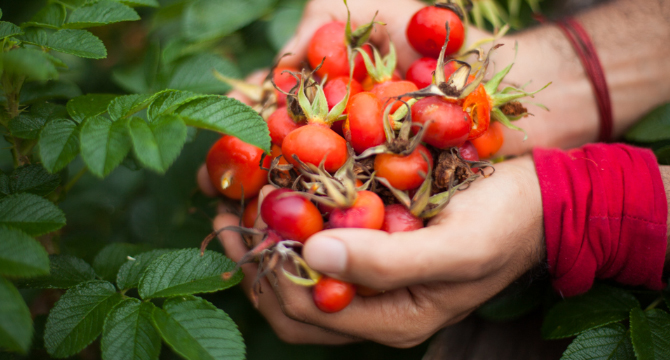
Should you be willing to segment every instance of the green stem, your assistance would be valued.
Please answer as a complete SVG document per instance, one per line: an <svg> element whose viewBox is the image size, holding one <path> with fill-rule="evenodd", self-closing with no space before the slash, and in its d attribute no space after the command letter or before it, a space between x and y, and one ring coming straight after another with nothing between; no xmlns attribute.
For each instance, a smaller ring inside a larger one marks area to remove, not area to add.
<svg viewBox="0 0 670 360"><path fill-rule="evenodd" d="M653 309L660 304L663 300L663 299L664 298L660 297L658 298L648 306L645 310L646 311Z"/></svg>
<svg viewBox="0 0 670 360"><path fill-rule="evenodd" d="M64 193L68 193L71 189L77 182L87 171L87 167L85 165L71 180L65 185L64 189Z"/></svg>

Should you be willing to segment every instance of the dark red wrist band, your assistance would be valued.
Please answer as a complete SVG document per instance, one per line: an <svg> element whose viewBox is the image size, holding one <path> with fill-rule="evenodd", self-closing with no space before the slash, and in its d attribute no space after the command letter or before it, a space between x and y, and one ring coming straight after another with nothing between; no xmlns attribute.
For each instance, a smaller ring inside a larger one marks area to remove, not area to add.
<svg viewBox="0 0 670 360"><path fill-rule="evenodd" d="M600 122L600 129L598 141L603 142L611 141L613 134L613 116L611 99L603 69L595 48L588 34L580 24L575 20L569 17L555 23L564 33L576 52L592 85L598 107ZM536 19L541 22L546 22L545 18L540 15L536 15Z"/></svg>
<svg viewBox="0 0 670 360"><path fill-rule="evenodd" d="M658 291L664 287L662 276L667 244L667 219L668 207L663 184L656 158L650 150L619 144L591 144L578 149L567 151L555 149L535 149L533 154L542 194L547 260L555 289L564 296L574 296L588 291L596 278L614 280L625 285L642 286Z"/></svg>

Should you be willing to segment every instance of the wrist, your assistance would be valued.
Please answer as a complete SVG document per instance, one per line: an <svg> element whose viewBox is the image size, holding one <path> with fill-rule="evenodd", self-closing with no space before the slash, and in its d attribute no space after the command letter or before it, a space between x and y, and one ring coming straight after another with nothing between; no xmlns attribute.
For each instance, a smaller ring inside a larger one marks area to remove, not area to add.
<svg viewBox="0 0 670 360"><path fill-rule="evenodd" d="M535 90L551 82L551 85L523 104L531 115L514 123L524 129L529 137L525 142L523 132L507 129L501 154L516 154L525 153L538 146L548 147L571 148L595 141L599 132L598 110L596 100L589 80L579 59L562 32L556 26L542 25L527 31L504 37L501 42L505 44L495 56L495 67L498 71L513 62L515 58L514 46L519 46L515 64L506 79L507 83L517 86L528 84L526 90L530 91ZM547 107L548 111L532 103L542 104Z"/></svg>
<svg viewBox="0 0 670 360"><path fill-rule="evenodd" d="M507 165L512 167L512 172L515 176L515 182L518 193L517 196L519 200L518 204L520 212L515 216L515 220L524 227L523 234L523 239L532 243L530 247L531 251L530 261L524 270L526 271L531 269L546 259L546 251L544 239L543 207L541 190L539 181L532 156L528 155L524 155L505 162L499 165Z"/></svg>

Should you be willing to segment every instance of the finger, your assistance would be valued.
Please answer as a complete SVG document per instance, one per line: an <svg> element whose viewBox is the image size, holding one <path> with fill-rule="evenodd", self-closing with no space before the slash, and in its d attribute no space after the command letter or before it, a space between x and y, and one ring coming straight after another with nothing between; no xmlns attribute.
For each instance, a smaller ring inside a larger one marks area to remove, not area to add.
<svg viewBox="0 0 670 360"><path fill-rule="evenodd" d="M258 208L260 209L262 205L264 198L271 192L277 189L274 186L270 185L264 185L259 193L259 197ZM263 229L267 228L267 225L263 220L261 216L258 216L255 223L254 227L259 229Z"/></svg>
<svg viewBox="0 0 670 360"><path fill-rule="evenodd" d="M424 341L439 329L444 326L446 322L461 314L453 312L445 307L439 309L435 306L440 302L427 299L420 293L414 293L408 288L397 289L374 297L364 297L356 296L347 307L336 313L324 313L316 307L312 295L313 290L293 284L283 276L278 275L276 284L273 284L283 311L288 317L300 322L311 324L328 329L333 332L353 337L369 340L396 347L409 347L414 346ZM447 285L440 289L431 289L425 293L435 297L435 300L450 298L449 292L451 287Z"/></svg>
<svg viewBox="0 0 670 360"><path fill-rule="evenodd" d="M218 192L212 184L207 170L206 165L202 164L197 173L197 182L200 189L206 196L210 197L214 197L218 195Z"/></svg>
<svg viewBox="0 0 670 360"><path fill-rule="evenodd" d="M342 344L352 342L352 339L332 334L314 326L298 322L287 317L283 314L279 303L267 279L261 279L261 292L257 294L258 310L268 321L274 330L282 340L292 343ZM248 251L239 233L232 231L224 231L219 234L219 239L222 243L228 257L237 263ZM258 266L254 264L246 264L241 267L245 275L240 284L248 298L252 299L253 284L258 272ZM214 229L219 229L228 226L234 226L238 224L239 218L231 214L223 214L216 217L214 221Z"/></svg>
<svg viewBox="0 0 670 360"><path fill-rule="evenodd" d="M408 285L434 281L459 281L470 280L480 276L482 259L488 259L489 249L481 249L481 245L471 242L470 238L449 226L433 226L410 232L388 234L382 231L362 229L334 229L321 232L306 241L303 251L304 258L312 268L333 277L381 290L393 289Z"/></svg>

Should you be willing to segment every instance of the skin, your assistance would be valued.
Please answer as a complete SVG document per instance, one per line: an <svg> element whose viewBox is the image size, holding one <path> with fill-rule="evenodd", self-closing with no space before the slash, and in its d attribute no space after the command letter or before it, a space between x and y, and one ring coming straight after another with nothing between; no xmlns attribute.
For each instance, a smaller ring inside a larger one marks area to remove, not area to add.
<svg viewBox="0 0 670 360"><path fill-rule="evenodd" d="M291 284L281 277L262 280L265 291L259 296L259 309L281 339L290 343L342 344L366 339L398 347L408 347L421 343L442 327L458 322L544 258L541 195L532 159L527 155L497 165L495 176L474 182L469 189L456 195L446 209L431 221L426 228L411 232L390 234L363 229L334 229L319 233L307 241L302 253L309 265L327 275L373 288L389 290L382 295L368 298L357 297L344 311L328 315L315 308L309 290ZM545 25L501 39L505 45L494 57L495 69L501 69L512 61L514 42L519 41L517 62L506 80L512 84L523 84L533 79L527 90L534 90L550 81L555 82L533 99L553 109L548 113L531 105L527 106L536 117L522 119L516 124L526 129L530 138L522 143L522 133L505 131L506 141L499 154L522 154L537 146L577 147L596 140L598 131L598 115L594 96L581 64L564 35L555 26ZM577 18L591 36L604 67L612 97L615 135L620 135L647 111L670 99L670 50L663 41L670 37L670 0L626 2L621 0L581 14ZM388 24L386 28L398 51L399 68L403 71L420 56L410 48L404 36L405 26L414 12L424 5L416 1L402 0L395 7L384 6L384 0L350 2L353 23L365 23L378 8L378 19ZM310 35L322 24L346 16L340 3L326 0L312 0L307 6L296 36L281 52L293 52L297 56L284 58L282 64L297 65L304 59ZM247 250L238 234L224 231L219 237L229 257L237 262ZM248 295L257 268L253 263L241 267L246 275L242 285ZM214 229L237 224L237 216L223 212L214 221ZM206 169L201 169L197 176L203 192L212 196L217 193L209 183ZM385 52L389 44L386 35L377 29L371 40ZM670 196L670 166L660 166L668 200ZM470 28L468 42L486 35ZM266 186L261 193L261 200L273 188ZM669 246L665 271L670 268L670 250Z"/></svg>

